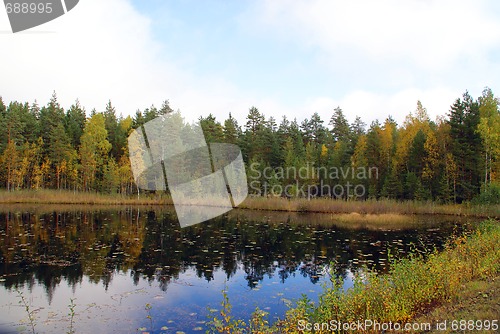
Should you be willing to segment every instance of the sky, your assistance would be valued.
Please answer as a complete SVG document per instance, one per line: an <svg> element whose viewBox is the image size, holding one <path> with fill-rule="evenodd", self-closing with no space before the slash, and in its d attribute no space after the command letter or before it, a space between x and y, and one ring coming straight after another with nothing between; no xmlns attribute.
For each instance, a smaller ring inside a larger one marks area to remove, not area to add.
<svg viewBox="0 0 500 334"><path fill-rule="evenodd" d="M77 98L88 113L94 108L101 112L110 100L120 115L131 115L152 105L159 107L165 99L189 121L213 113L221 123L231 113L242 125L250 107L255 106L267 117L273 116L279 121L283 116L300 121L317 111L327 125L335 107L340 106L350 122L358 115L368 124L377 118L381 121L391 115L400 125L420 100L432 118L447 113L451 104L467 90L475 98L487 86L500 95L500 2L481 0L351 0L200 1L194 0L81 0L74 9L56 20L20 33L12 34L6 12L0 7L0 94L5 102L16 100L46 105L55 90L62 107L69 108Z"/></svg>

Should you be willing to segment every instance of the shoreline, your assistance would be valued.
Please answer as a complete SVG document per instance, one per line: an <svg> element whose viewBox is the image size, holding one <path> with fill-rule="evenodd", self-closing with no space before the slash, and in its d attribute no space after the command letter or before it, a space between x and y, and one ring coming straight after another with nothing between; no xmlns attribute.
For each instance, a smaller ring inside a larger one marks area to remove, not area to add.
<svg viewBox="0 0 500 334"><path fill-rule="evenodd" d="M242 210L306 213L314 213L321 214L370 216L395 215L407 216L414 215L440 215L485 218L500 218L500 205L473 205L469 203L463 204L441 204L434 202L428 202L381 200L351 201L337 200L329 198L317 198L309 199L301 198L293 199L257 197L250 196L237 207ZM44 205L103 205L112 206L123 205L146 206L159 206L164 205L173 206L173 201L169 195L159 194L144 194L138 198L130 196L80 192L61 190L14 191L8 192L4 190L0 192L0 204L5 205L37 204Z"/></svg>

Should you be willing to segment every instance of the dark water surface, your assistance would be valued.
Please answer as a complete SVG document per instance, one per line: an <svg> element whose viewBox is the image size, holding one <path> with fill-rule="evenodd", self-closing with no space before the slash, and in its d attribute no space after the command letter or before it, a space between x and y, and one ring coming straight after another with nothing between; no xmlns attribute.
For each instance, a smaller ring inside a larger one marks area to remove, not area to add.
<svg viewBox="0 0 500 334"><path fill-rule="evenodd" d="M0 333L31 332L28 314L22 302L21 294L33 313L38 333L66 333L70 327L70 300L75 304L74 329L76 333L134 333L146 331L160 333L197 333L205 331L209 313L220 309L223 296L221 291L226 289L236 317L247 318L258 307L268 312L270 320L283 316L290 303L304 294L315 300L332 273L343 276L348 288L353 274L365 266L383 273L388 269L387 253L403 256L412 249L440 248L448 237L473 228L473 222L454 217L416 216L406 219L404 223L389 223L340 222L332 215L257 212L237 210L211 221L180 230L173 210L140 207L44 207L12 206L0 208ZM153 321L153 331L151 325L148 313Z"/></svg>

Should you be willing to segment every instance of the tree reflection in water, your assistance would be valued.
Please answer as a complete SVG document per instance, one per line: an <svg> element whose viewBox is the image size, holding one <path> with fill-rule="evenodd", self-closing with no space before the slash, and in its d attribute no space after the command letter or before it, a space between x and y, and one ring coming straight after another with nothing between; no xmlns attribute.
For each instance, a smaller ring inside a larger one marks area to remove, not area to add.
<svg viewBox="0 0 500 334"><path fill-rule="evenodd" d="M50 303L54 291L63 279L74 288L86 276L91 282L104 284L107 290L116 272L129 272L136 286L141 279L158 282L161 290L165 291L172 282L178 279L180 274L194 268L197 276L211 282L214 278L214 271L223 271L229 281L240 269L244 272L248 287L253 288L265 277L279 276L280 281L284 284L290 276L301 275L308 278L313 283L331 272L344 277L350 272L358 270L363 266L383 272L387 269L387 252L405 254L412 247L421 249L431 245L439 248L449 235L459 233L469 225L456 225L455 218L430 225L424 222L401 230L383 230L359 227L355 229L334 224L329 215L315 215L256 213L245 211L236 211L205 223L180 229L174 211L168 209L100 208L91 210L87 208L57 211L37 208L11 210L0 213L0 284L9 289L24 285L42 284L45 288Z"/></svg>

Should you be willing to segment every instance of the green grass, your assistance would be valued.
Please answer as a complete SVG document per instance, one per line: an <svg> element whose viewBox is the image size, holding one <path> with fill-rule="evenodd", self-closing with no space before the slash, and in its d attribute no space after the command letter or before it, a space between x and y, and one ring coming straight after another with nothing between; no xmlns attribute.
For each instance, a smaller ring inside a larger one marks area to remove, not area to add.
<svg viewBox="0 0 500 334"><path fill-rule="evenodd" d="M353 287L344 292L342 279L333 279L331 286L325 288L316 304L304 298L298 301L296 305L288 311L285 318L271 325L265 324L265 317L259 317L263 320L259 325L253 324L252 328L260 328L256 332L241 321L237 322L226 313L222 321L215 318L210 329L214 332L224 332L224 328L231 328L231 333L293 333L306 332L301 330L300 323L326 323L334 319L345 323L369 320L385 323L407 323L429 312L439 306L458 302L465 285L471 282L496 279L500 274L500 222L489 220L482 223L476 231L469 235L465 235L449 241L444 251L428 253L425 257L416 253L407 258L393 261L389 274L379 275L366 269L356 274ZM331 329L317 330L315 333L331 333ZM465 311L473 315L474 309ZM365 332L378 332L369 330ZM258 309L257 314L262 314Z"/></svg>

